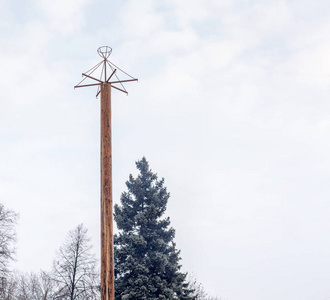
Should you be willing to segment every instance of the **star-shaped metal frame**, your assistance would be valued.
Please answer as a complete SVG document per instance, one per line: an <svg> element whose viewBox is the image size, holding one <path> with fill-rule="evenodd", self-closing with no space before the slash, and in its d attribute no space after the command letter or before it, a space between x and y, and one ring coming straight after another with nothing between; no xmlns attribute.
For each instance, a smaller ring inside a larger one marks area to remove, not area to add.
<svg viewBox="0 0 330 300"><path fill-rule="evenodd" d="M112 86L111 87L116 89L127 94L128 93L123 84L124 82L139 81L130 75L108 60L108 58L112 52L112 48L108 46L103 46L98 48L97 52L103 59L102 61L86 72L81 74L84 76L83 80L78 83L74 88L86 87L93 86L98 86L96 97L100 94L102 88L101 84L108 83ZM125 80L120 80L117 74L117 70L123 73L131 79ZM102 66L99 79L90 75L100 68ZM87 78L91 79L99 83L86 84L82 84ZM111 72L110 76L107 78L107 68L110 68ZM110 81L114 75L117 80L113 81ZM120 87L114 85L116 84L120 84Z"/></svg>

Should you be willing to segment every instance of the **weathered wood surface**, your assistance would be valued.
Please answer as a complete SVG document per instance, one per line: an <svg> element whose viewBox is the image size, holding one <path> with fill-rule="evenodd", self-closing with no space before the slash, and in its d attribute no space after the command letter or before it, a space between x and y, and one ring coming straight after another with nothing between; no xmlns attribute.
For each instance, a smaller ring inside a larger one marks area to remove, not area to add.
<svg viewBox="0 0 330 300"><path fill-rule="evenodd" d="M113 237L113 215L112 192L112 163L111 140L111 85L108 83L102 83L101 86L101 300L114 300L114 260Z"/></svg>

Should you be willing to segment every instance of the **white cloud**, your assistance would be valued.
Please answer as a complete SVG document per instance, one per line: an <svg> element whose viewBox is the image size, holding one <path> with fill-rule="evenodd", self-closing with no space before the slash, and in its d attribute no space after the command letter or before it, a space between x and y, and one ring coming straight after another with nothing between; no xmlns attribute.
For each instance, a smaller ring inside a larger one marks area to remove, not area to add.
<svg viewBox="0 0 330 300"><path fill-rule="evenodd" d="M78 31L85 22L84 15L84 10L90 2L89 0L60 0L54 1L40 0L35 3L41 8L46 18L47 23L53 31L57 31L64 35L69 35L74 33Z"/></svg>
<svg viewBox="0 0 330 300"><path fill-rule="evenodd" d="M197 22L201 22L207 19L209 15L209 9L208 4L202 1L194 1L186 2L182 1L173 3L173 7L176 15L176 19L178 24L180 28L184 28L192 25L192 23Z"/></svg>
<svg viewBox="0 0 330 300"><path fill-rule="evenodd" d="M257 3L253 8L251 12L250 19L254 24L255 28L267 34L275 33L280 31L284 29L284 30L291 25L292 17L290 6L288 5L288 1L282 0L283 1L278 1L271 3Z"/></svg>
<svg viewBox="0 0 330 300"><path fill-rule="evenodd" d="M330 48L330 42L324 42L305 48L294 54L293 58L288 62L286 71L292 79L297 81L302 84L306 85L314 86L318 88L327 89L329 85L330 73L330 60L328 55Z"/></svg>
<svg viewBox="0 0 330 300"><path fill-rule="evenodd" d="M121 20L125 27L125 34L128 36L141 39L145 39L157 36L159 30L163 28L164 24L163 16L155 11L154 4L154 0L147 0L142 2L132 1L128 2L123 10L122 18Z"/></svg>
<svg viewBox="0 0 330 300"><path fill-rule="evenodd" d="M188 53L194 50L199 44L199 39L197 35L192 30L174 31L169 31L165 30L158 33L157 37L151 41L151 48L153 52L159 54L157 55L162 55L171 54L175 51L184 52Z"/></svg>

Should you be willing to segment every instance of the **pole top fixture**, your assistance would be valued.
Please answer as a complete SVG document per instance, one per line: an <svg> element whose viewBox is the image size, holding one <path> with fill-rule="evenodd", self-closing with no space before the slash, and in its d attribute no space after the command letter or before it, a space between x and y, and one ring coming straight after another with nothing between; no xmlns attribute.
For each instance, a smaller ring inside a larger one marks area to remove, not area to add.
<svg viewBox="0 0 330 300"><path fill-rule="evenodd" d="M112 48L108 46L102 46L98 48L97 51L100 56L105 59L106 59L110 56L112 52Z"/></svg>
<svg viewBox="0 0 330 300"><path fill-rule="evenodd" d="M84 78L73 88L77 88L93 86L98 86L96 97L101 93L102 88L103 84L110 83L111 87L127 94L128 94L123 84L124 83L138 80L130 75L108 60L108 58L112 52L112 48L108 46L102 46L97 49L97 53L103 58L103 60L86 72L81 74ZM86 84L81 83L87 79L92 80L92 83ZM118 74L125 75L126 79L119 79ZM99 74L94 75L94 72Z"/></svg>

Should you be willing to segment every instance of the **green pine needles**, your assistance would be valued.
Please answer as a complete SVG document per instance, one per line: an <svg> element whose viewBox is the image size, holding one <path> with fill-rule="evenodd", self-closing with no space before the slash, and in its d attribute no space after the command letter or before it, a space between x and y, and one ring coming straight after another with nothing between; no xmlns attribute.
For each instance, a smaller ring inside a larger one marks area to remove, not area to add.
<svg viewBox="0 0 330 300"><path fill-rule="evenodd" d="M135 178L131 175L126 183L128 191L121 194L121 205L114 205L114 218L120 233L114 237L115 265L115 300L126 299L150 300L167 299L195 299L193 292L186 281L186 274L180 272L180 252L176 248L174 241L175 231L170 225L170 219L162 217L165 212L169 194L164 186L164 179L158 180L157 175L152 172L146 159L143 158L135 164L140 174Z"/></svg>

